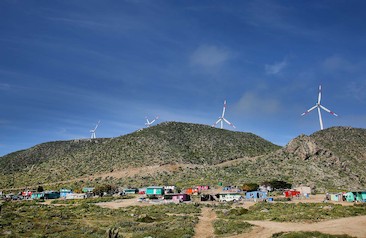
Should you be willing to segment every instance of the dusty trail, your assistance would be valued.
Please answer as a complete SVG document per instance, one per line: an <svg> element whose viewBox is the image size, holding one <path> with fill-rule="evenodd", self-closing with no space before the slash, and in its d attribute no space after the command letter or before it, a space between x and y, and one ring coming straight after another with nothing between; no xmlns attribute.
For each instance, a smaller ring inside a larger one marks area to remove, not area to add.
<svg viewBox="0 0 366 238"><path fill-rule="evenodd" d="M215 237L214 235L214 231L213 222L216 218L216 214L212 209L207 207L203 207L202 210L201 216L199 217L199 221L195 228L195 234L194 238L211 238Z"/></svg>
<svg viewBox="0 0 366 238"><path fill-rule="evenodd" d="M281 232L300 231L318 231L324 233L336 235L346 234L352 236L362 238L366 238L366 216L359 216L355 217L351 217L338 219L315 223L294 223L282 222L260 221L246 221L254 225L256 225L251 232L245 234L230 236L230 238L256 238L254 237L263 238L267 238L271 237L275 233Z"/></svg>

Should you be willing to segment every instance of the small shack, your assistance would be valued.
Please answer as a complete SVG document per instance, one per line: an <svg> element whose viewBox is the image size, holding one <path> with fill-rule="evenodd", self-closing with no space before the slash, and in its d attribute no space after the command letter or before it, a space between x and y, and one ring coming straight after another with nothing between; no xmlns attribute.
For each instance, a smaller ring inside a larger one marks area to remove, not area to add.
<svg viewBox="0 0 366 238"><path fill-rule="evenodd" d="M173 185L169 185L171 186L164 186L164 191L165 195L167 193L174 193L174 192L176 189L177 188Z"/></svg>
<svg viewBox="0 0 366 238"><path fill-rule="evenodd" d="M190 201L191 199L190 195L186 194L182 193L184 194L166 194L164 195L164 199L169 200L180 202L186 201Z"/></svg>
<svg viewBox="0 0 366 238"><path fill-rule="evenodd" d="M345 194L346 200L346 201L351 202L366 202L366 191L356 191L352 192L348 192Z"/></svg>
<svg viewBox="0 0 366 238"><path fill-rule="evenodd" d="M296 190L286 190L284 193L285 197L288 198L296 197L300 197L300 192Z"/></svg>
<svg viewBox="0 0 366 238"><path fill-rule="evenodd" d="M330 194L330 200L333 201L339 202L343 201L343 194L341 193L337 193L333 194Z"/></svg>
<svg viewBox="0 0 366 238"><path fill-rule="evenodd" d="M92 193L94 191L94 187L84 187L83 189L82 187L82 192L85 193Z"/></svg>
<svg viewBox="0 0 366 238"><path fill-rule="evenodd" d="M258 191L253 191L249 192L246 192L246 196L245 196L247 200L263 200L267 198L267 194L266 192Z"/></svg>
<svg viewBox="0 0 366 238"><path fill-rule="evenodd" d="M198 195L199 193L199 192L198 188L187 188L185 191L186 194L193 195Z"/></svg>
<svg viewBox="0 0 366 238"><path fill-rule="evenodd" d="M56 191L45 191L44 194L44 198L47 199L56 199L60 198L60 192Z"/></svg>
<svg viewBox="0 0 366 238"><path fill-rule="evenodd" d="M210 194L202 194L200 198L201 201L213 201L217 200L215 196L213 196Z"/></svg>
<svg viewBox="0 0 366 238"><path fill-rule="evenodd" d="M67 200L72 199L86 199L87 197L87 195L83 193L68 193L67 192L66 197Z"/></svg>
<svg viewBox="0 0 366 238"><path fill-rule="evenodd" d="M156 186L150 186L152 187L147 187L146 190L146 195L149 196L163 196L164 194L164 187Z"/></svg>
<svg viewBox="0 0 366 238"><path fill-rule="evenodd" d="M207 185L200 185L198 186L197 187L198 191L201 191L199 192L209 190L210 187Z"/></svg>
<svg viewBox="0 0 366 238"><path fill-rule="evenodd" d="M307 196L305 195L310 195L311 193L311 188L307 186L300 186L293 189L300 192L300 194Z"/></svg>
<svg viewBox="0 0 366 238"><path fill-rule="evenodd" d="M220 202L228 202L232 201L235 202L242 200L243 197L242 196L240 193L219 193L221 194L216 194L216 196Z"/></svg>
<svg viewBox="0 0 366 238"><path fill-rule="evenodd" d="M66 198L67 194L73 193L72 192L72 190L63 188L61 189L60 190L60 197L62 198Z"/></svg>
<svg viewBox="0 0 366 238"><path fill-rule="evenodd" d="M33 192L31 195L31 199L43 199L44 197L44 192Z"/></svg>
<svg viewBox="0 0 366 238"><path fill-rule="evenodd" d="M139 190L136 188L128 188L123 190L125 194L134 194L138 193Z"/></svg>

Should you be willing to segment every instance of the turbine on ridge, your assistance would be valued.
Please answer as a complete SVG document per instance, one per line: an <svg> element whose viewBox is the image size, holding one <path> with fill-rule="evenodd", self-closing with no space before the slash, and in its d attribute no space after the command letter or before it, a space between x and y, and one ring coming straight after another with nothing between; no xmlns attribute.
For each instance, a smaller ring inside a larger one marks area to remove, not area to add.
<svg viewBox="0 0 366 238"><path fill-rule="evenodd" d="M100 120L99 120L96 125L94 129L90 130L91 135L91 139L95 139L96 137L96 130L98 127L100 123Z"/></svg>
<svg viewBox="0 0 366 238"><path fill-rule="evenodd" d="M319 85L318 101L317 102L315 105L300 115L303 116L307 114L316 108L317 108L319 117L319 121L321 130L323 130L323 123L321 114L321 110L319 109L322 109L327 112L335 116L339 116L337 114L331 111L322 105L321 105L320 101L321 103L321 85Z"/></svg>
<svg viewBox="0 0 366 238"><path fill-rule="evenodd" d="M224 117L226 109L226 100L224 100L224 104L222 114L220 118L219 116L219 119L211 126L215 127L220 121L221 127L219 128L223 129L223 124L224 122L233 127L233 128L237 128L235 126Z"/></svg>
<svg viewBox="0 0 366 238"><path fill-rule="evenodd" d="M158 118L159 120L159 116L156 116L152 121L148 121L150 120L146 117L145 116L146 119L145 127L146 125L146 127L150 127Z"/></svg>

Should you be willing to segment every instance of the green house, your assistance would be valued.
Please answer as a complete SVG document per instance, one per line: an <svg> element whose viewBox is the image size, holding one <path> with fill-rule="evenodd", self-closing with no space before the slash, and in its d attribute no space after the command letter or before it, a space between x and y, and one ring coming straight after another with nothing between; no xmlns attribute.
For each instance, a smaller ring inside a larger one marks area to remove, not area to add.
<svg viewBox="0 0 366 238"><path fill-rule="evenodd" d="M31 195L31 199L40 199L44 198L44 192L33 192Z"/></svg>
<svg viewBox="0 0 366 238"><path fill-rule="evenodd" d="M164 187L154 186L150 186L152 187L147 187L146 190L146 195L150 196L155 195L160 196L164 195Z"/></svg>
<svg viewBox="0 0 366 238"><path fill-rule="evenodd" d="M138 189L134 188L127 188L129 189L125 189L123 190L125 194L134 194L138 193Z"/></svg>
<svg viewBox="0 0 366 238"><path fill-rule="evenodd" d="M356 201L361 202L365 202L366 200L366 191L356 191L354 192L350 192L346 193L346 200L349 202L354 202Z"/></svg>
<svg viewBox="0 0 366 238"><path fill-rule="evenodd" d="M85 193L92 193L94 189L94 187L84 187L83 189L82 187L82 192Z"/></svg>
<svg viewBox="0 0 366 238"><path fill-rule="evenodd" d="M44 194L44 198L47 199L56 199L60 198L60 192L56 191L45 191Z"/></svg>

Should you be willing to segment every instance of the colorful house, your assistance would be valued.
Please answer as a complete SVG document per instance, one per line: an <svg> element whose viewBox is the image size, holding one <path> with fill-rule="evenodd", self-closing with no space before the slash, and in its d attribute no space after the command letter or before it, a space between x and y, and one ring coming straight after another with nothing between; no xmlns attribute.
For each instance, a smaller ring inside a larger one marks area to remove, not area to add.
<svg viewBox="0 0 366 238"><path fill-rule="evenodd" d="M152 187L147 187L146 190L146 195L149 196L160 196L164 195L164 187L154 186L150 186Z"/></svg>
<svg viewBox="0 0 366 238"><path fill-rule="evenodd" d="M343 194L341 193L337 193L335 194L330 194L330 199L331 201L335 201L338 202L343 201Z"/></svg>
<svg viewBox="0 0 366 238"><path fill-rule="evenodd" d="M205 185L201 185L197 186L197 189L200 191L204 191L209 189L209 186Z"/></svg>
<svg viewBox="0 0 366 238"><path fill-rule="evenodd" d="M266 192L258 191L252 191L250 192L246 192L246 199L251 200L251 199L255 200L260 199L258 200L265 199L267 198L267 194Z"/></svg>
<svg viewBox="0 0 366 238"><path fill-rule="evenodd" d="M217 194L216 197L218 197L219 201L222 202L227 202L232 201L234 202L242 200L242 195L239 193L219 193L221 194Z"/></svg>
<svg viewBox="0 0 366 238"><path fill-rule="evenodd" d="M20 194L25 198L31 198L32 193L36 191L31 191L27 190L29 191L24 191Z"/></svg>
<svg viewBox="0 0 366 238"><path fill-rule="evenodd" d="M292 190L286 190L284 193L284 194L286 198L299 197L300 195L300 191Z"/></svg>
<svg viewBox="0 0 366 238"><path fill-rule="evenodd" d="M31 199L40 199L44 198L44 192L32 192L31 197Z"/></svg>
<svg viewBox="0 0 366 238"><path fill-rule="evenodd" d="M82 187L82 192L85 193L92 193L94 191L94 187L84 187L83 189Z"/></svg>
<svg viewBox="0 0 366 238"><path fill-rule="evenodd" d="M136 188L127 188L129 189L125 189L123 190L125 194L134 194L138 193L138 189Z"/></svg>
<svg viewBox="0 0 366 238"><path fill-rule="evenodd" d="M69 189L65 189L63 188L61 189L60 190L60 197L62 198L66 198L67 194L73 193L71 192L73 191Z"/></svg>
<svg viewBox="0 0 366 238"><path fill-rule="evenodd" d="M67 193L65 198L68 199L86 199L87 197L87 195L83 193Z"/></svg>
<svg viewBox="0 0 366 238"><path fill-rule="evenodd" d="M186 194L193 195L198 195L199 193L199 192L198 188L187 188L185 191Z"/></svg>
<svg viewBox="0 0 366 238"><path fill-rule="evenodd" d="M164 193L174 193L174 192L176 188L173 184L172 186L164 186L164 191L165 189Z"/></svg>
<svg viewBox="0 0 366 238"><path fill-rule="evenodd" d="M358 191L354 192L349 192L345 194L346 200L346 201L351 202L366 202L366 191Z"/></svg>
<svg viewBox="0 0 366 238"><path fill-rule="evenodd" d="M60 192L56 191L45 191L44 194L44 198L47 199L56 199L60 198Z"/></svg>
<svg viewBox="0 0 366 238"><path fill-rule="evenodd" d="M165 194L164 197L164 199L169 200L177 201L178 202L189 201L191 200L190 195L186 194Z"/></svg>

